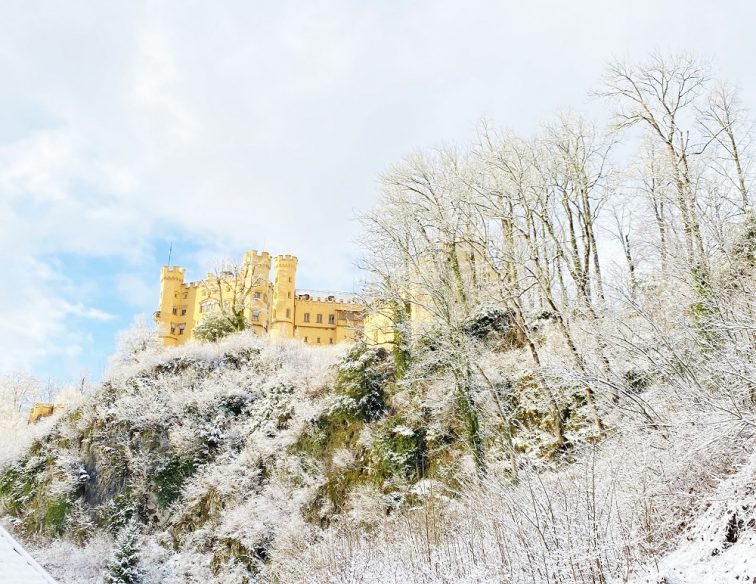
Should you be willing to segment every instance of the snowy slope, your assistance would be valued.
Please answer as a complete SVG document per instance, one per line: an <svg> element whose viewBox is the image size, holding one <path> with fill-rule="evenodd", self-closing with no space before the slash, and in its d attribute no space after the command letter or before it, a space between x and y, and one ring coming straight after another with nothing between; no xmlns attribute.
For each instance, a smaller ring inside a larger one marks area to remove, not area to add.
<svg viewBox="0 0 756 584"><path fill-rule="evenodd" d="M0 581L4 584L55 584L54 580L36 563L10 535L6 530L0 527Z"/></svg>
<svg viewBox="0 0 756 584"><path fill-rule="evenodd" d="M636 580L636 584L658 583L671 584L722 584L756 582L756 455L752 455L750 461L721 483L714 494L703 507L675 550L662 558L657 567L650 568Z"/></svg>

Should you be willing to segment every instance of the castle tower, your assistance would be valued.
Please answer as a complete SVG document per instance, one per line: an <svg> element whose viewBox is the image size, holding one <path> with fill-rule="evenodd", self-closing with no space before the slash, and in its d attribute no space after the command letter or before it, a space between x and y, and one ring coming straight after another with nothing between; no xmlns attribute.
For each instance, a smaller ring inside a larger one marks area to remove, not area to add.
<svg viewBox="0 0 756 584"><path fill-rule="evenodd" d="M251 292L245 307L245 317L257 334L263 334L268 331L270 320L269 308L271 304L269 275L271 266L271 258L268 252L259 252L252 250L245 253L244 258L245 290L250 288Z"/></svg>
<svg viewBox="0 0 756 584"><path fill-rule="evenodd" d="M272 309L270 333L273 340L292 338L294 334L295 279L297 263L297 257L289 255L279 255L274 258L273 263L274 276Z"/></svg>
<svg viewBox="0 0 756 584"><path fill-rule="evenodd" d="M160 284L160 295L159 308L155 315L155 320L158 325L160 335L163 339L165 345L169 346L176 345L178 340L176 334L174 318L174 310L178 298L183 289L184 283L184 268L176 267L163 266L161 269Z"/></svg>

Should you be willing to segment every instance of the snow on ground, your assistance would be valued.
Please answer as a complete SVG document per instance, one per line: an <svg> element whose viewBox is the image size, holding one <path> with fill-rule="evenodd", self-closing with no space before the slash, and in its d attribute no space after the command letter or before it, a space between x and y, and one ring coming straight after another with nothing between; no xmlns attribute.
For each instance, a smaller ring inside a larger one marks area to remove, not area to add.
<svg viewBox="0 0 756 584"><path fill-rule="evenodd" d="M97 535L93 537L82 546L78 546L71 542L62 539L56 540L39 549L28 547L28 549L60 584L64 583L85 584L101 584L103 572L112 556L113 542L109 538ZM4 583L0 578L0 584Z"/></svg>
<svg viewBox="0 0 756 584"><path fill-rule="evenodd" d="M756 454L752 454L750 461L734 474L721 482L713 495L707 501L683 536L677 548L661 559L657 567L651 567L635 580L635 584L738 584L756 582Z"/></svg>
<svg viewBox="0 0 756 584"><path fill-rule="evenodd" d="M0 581L4 584L55 584L55 582L36 562L10 535L6 530L0 527Z"/></svg>

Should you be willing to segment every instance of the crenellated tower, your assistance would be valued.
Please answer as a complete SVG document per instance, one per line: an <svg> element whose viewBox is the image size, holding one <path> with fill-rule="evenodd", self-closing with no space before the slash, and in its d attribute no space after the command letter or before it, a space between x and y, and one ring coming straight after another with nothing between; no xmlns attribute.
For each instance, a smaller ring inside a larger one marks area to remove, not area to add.
<svg viewBox="0 0 756 584"><path fill-rule="evenodd" d="M159 334L163 338L165 345L172 346L178 343L177 334L176 303L182 294L184 286L184 281L185 269L178 267L163 266L161 269L160 282L160 302L158 310L155 314L155 319L159 328Z"/></svg>
<svg viewBox="0 0 756 584"><path fill-rule="evenodd" d="M272 292L272 308L270 334L274 340L290 338L294 337L295 299L295 282L297 262L297 257L290 255L279 255L274 258L273 263L274 278Z"/></svg>
<svg viewBox="0 0 756 584"><path fill-rule="evenodd" d="M271 265L271 255L267 252L259 252L255 249L245 253L243 262L245 281L244 289L250 291L250 295L245 304L245 317L257 334L267 333L270 321L271 285L269 280Z"/></svg>

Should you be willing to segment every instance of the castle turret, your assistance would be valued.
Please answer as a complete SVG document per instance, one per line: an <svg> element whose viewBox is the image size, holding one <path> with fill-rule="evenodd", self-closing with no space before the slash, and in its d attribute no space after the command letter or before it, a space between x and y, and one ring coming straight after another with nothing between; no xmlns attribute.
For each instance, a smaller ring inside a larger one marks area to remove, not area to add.
<svg viewBox="0 0 756 584"><path fill-rule="evenodd" d="M294 334L295 279L297 263L297 257L289 255L279 255L274 258L273 263L274 276L272 309L270 333L273 340L292 338Z"/></svg>
<svg viewBox="0 0 756 584"><path fill-rule="evenodd" d="M268 284L271 265L271 258L269 252L257 252L256 250L246 251L244 258L244 271L246 278L245 287L260 291L266 289Z"/></svg>
<svg viewBox="0 0 756 584"><path fill-rule="evenodd" d="M271 265L271 255L267 252L259 252L252 250L245 253L244 260L245 288L250 290L250 295L245 307L245 317L257 334L263 334L268 331L270 320L270 313L271 298L269 297L270 287L269 277Z"/></svg>
<svg viewBox="0 0 756 584"><path fill-rule="evenodd" d="M158 326L160 335L166 345L175 345L177 342L177 334L175 318L175 311L177 300L184 284L184 276L185 272L183 268L175 267L163 266L161 270L160 283L160 292L159 309L154 315L154 319Z"/></svg>

